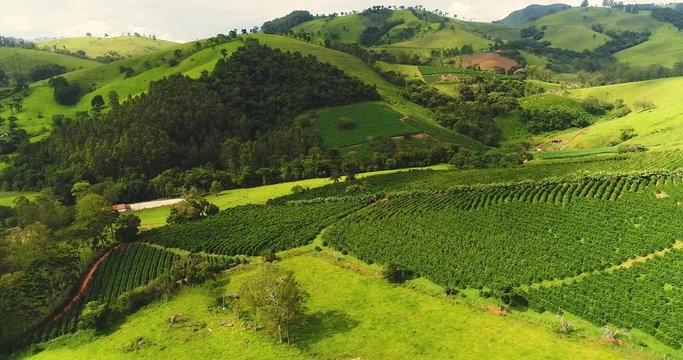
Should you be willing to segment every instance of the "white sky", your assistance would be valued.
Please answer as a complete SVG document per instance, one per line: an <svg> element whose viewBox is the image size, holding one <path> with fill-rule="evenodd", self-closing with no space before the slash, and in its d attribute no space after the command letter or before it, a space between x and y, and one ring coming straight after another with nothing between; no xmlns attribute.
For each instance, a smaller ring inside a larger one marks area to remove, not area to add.
<svg viewBox="0 0 683 360"><path fill-rule="evenodd" d="M96 36L102 36L105 32L112 36L126 32L137 32L175 41L189 41L212 36L218 33L225 33L234 28L240 29L260 25L267 20L285 15L293 10L309 10L312 14L360 10L373 5L422 5L429 10L439 9L464 20L490 21L501 19L511 12L533 3L546 4L561 2L578 7L581 0L558 1L554 0L483 0L475 1L457 0L424 0L415 2L354 0L288 0L284 1L270 0L235 1L227 0L29 0L11 1L0 0L0 35L33 39L43 37L71 37L84 36L87 31ZM593 6L602 0L589 0Z"/></svg>

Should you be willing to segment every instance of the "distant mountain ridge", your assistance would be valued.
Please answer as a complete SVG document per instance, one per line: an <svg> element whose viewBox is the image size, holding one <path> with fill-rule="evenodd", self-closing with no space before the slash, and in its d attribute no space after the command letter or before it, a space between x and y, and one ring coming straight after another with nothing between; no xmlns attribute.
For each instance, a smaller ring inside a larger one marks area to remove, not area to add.
<svg viewBox="0 0 683 360"><path fill-rule="evenodd" d="M541 18L541 17L571 8L571 6L566 4L556 3L558 4L544 5L537 5L539 4L530 5L523 9L515 11L510 14L505 18L497 22L498 23L508 25L519 25Z"/></svg>

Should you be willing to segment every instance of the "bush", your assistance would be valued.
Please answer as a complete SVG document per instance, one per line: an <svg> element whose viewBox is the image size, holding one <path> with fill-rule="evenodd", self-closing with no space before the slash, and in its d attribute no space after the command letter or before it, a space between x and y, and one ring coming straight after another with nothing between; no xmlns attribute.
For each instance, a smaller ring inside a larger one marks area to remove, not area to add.
<svg viewBox="0 0 683 360"><path fill-rule="evenodd" d="M397 284L402 283L412 278L413 274L409 269L407 269L396 263L388 263L385 267L382 273L382 276L391 283L395 283Z"/></svg>
<svg viewBox="0 0 683 360"><path fill-rule="evenodd" d="M357 126L355 122L350 119L343 118L345 119L341 119L341 120L337 126L339 130L351 130L356 128Z"/></svg>
<svg viewBox="0 0 683 360"><path fill-rule="evenodd" d="M639 144L626 144L619 146L618 151L620 153L631 153L644 152L649 150L648 148L643 145Z"/></svg>

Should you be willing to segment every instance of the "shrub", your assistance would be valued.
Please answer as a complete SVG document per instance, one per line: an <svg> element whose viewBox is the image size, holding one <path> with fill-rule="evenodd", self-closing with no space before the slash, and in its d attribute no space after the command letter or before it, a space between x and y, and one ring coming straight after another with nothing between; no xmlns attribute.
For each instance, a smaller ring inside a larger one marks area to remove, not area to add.
<svg viewBox="0 0 683 360"><path fill-rule="evenodd" d="M357 126L357 124L353 121L350 119L344 118L343 120L342 118L337 126L339 130L351 130L356 128Z"/></svg>
<svg viewBox="0 0 683 360"><path fill-rule="evenodd" d="M407 269L396 263L388 263L385 267L382 273L382 276L391 283L402 283L412 278L413 274L411 270Z"/></svg>

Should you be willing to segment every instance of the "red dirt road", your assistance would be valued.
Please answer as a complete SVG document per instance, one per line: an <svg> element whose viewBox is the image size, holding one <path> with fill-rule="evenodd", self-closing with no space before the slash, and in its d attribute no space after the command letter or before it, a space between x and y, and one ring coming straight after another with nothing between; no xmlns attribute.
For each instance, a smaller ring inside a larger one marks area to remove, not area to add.
<svg viewBox="0 0 683 360"><path fill-rule="evenodd" d="M68 304L63 307L61 311L54 316L52 320L57 321L69 311L76 303L80 298L87 287L94 273L99 267L103 263L113 250L120 248L123 244L118 244L117 246L109 250L99 258L97 260L91 267L89 271L85 277L82 281L80 286L77 292L73 297Z"/></svg>

